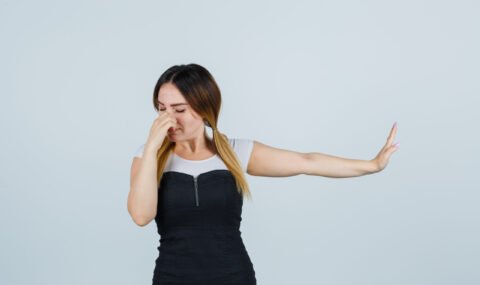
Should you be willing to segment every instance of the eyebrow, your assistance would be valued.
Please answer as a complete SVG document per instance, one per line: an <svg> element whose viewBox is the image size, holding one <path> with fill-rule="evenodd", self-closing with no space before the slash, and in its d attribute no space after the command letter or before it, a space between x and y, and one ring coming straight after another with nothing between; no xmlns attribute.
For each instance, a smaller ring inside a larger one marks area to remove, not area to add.
<svg viewBox="0 0 480 285"><path fill-rule="evenodd" d="M173 103L175 104L171 104L171 106L187 105L189 104L187 103ZM158 101L161 105L164 105L162 102Z"/></svg>

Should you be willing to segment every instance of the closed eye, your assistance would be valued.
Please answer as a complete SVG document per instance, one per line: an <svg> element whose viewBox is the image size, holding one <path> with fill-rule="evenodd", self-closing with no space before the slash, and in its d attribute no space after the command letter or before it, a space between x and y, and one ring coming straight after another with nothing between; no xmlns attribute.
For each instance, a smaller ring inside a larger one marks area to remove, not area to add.
<svg viewBox="0 0 480 285"><path fill-rule="evenodd" d="M184 109L182 110L175 110L179 113L182 113L186 110ZM165 109L158 109L161 111L165 111Z"/></svg>

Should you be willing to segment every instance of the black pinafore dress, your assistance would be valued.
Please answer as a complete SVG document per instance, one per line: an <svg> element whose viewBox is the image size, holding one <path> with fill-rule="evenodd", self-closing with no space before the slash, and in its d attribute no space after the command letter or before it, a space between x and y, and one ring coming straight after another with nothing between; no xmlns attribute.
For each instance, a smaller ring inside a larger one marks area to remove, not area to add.
<svg viewBox="0 0 480 285"><path fill-rule="evenodd" d="M159 255L155 262L153 285L187 284L210 285L252 285L256 284L255 270L242 240L240 228L243 199L236 187L235 178L229 170L223 169L216 169L193 176L186 173L174 171L164 172L158 191L157 215L155 219L160 237Z"/></svg>

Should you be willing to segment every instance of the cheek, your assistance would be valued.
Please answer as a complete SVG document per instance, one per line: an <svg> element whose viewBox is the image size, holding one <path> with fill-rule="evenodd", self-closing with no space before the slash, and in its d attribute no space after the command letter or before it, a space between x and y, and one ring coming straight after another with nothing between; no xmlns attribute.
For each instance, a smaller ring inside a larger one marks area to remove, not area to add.
<svg viewBox="0 0 480 285"><path fill-rule="evenodd" d="M203 127L203 121L199 120L196 119L190 116L186 116L184 117L177 117L177 123L179 126L179 127L184 129L188 131L189 130L195 130L199 128Z"/></svg>
<svg viewBox="0 0 480 285"><path fill-rule="evenodd" d="M184 116L179 116L175 119L177 120L177 124L180 128L184 129L186 128L188 129L191 124L190 120L188 117Z"/></svg>

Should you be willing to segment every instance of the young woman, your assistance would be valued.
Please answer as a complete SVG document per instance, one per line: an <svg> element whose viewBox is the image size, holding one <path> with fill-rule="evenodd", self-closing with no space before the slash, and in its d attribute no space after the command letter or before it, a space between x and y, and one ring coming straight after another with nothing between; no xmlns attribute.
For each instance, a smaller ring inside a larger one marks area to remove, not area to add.
<svg viewBox="0 0 480 285"><path fill-rule="evenodd" d="M160 77L153 91L153 104L158 114L151 127L147 142L138 148L131 166L130 191L128 198L128 210L134 222L141 227L155 220L160 238L159 253L153 274L153 284L227 284L256 285L255 271L241 237L240 227L243 197L252 198L244 173L256 176L281 177L303 174L330 177L353 177L379 172L385 168L392 153L397 149L399 145L392 145L397 129L394 123L386 143L374 159L368 161L342 158L320 153L302 153L271 147L254 140L242 138L229 138L217 129L222 94L212 75L203 67L197 64L171 66ZM206 133L206 125L213 130L212 138Z"/></svg>

